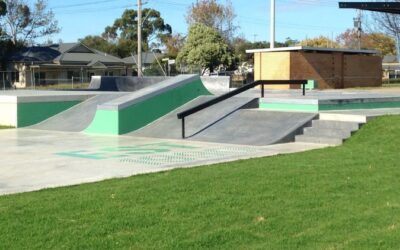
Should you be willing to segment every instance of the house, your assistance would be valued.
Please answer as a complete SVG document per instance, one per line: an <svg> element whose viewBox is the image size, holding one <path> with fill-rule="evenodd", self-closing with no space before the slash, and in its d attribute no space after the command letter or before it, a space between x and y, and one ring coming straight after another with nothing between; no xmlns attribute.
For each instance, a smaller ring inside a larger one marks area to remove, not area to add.
<svg viewBox="0 0 400 250"><path fill-rule="evenodd" d="M164 56L164 55L160 53L146 52L142 52L142 71L143 71L147 68L151 67L152 64L157 63L157 59L161 64L161 60ZM123 58L124 62L129 65L133 65L132 66L135 70L137 67L138 56L136 53L135 55Z"/></svg>
<svg viewBox="0 0 400 250"><path fill-rule="evenodd" d="M399 78L400 76L400 63L398 63L397 56L393 55L385 55L382 61L383 79Z"/></svg>
<svg viewBox="0 0 400 250"><path fill-rule="evenodd" d="M89 82L92 75L119 76L123 76L131 74L131 66L123 60L119 58L91 48L81 43L63 43L46 46L38 46L28 47L10 55L7 59L7 71L10 72L8 78L15 87L22 88L37 85L43 85L74 81L81 82Z"/></svg>

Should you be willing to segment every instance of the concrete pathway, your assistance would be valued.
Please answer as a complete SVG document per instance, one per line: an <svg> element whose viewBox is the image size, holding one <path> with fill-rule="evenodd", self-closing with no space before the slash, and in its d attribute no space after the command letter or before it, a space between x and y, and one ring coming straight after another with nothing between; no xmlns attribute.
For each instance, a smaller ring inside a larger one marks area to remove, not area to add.
<svg viewBox="0 0 400 250"><path fill-rule="evenodd" d="M191 167L249 158L297 152L325 147L325 145L298 143L279 144L261 147L240 145L211 143L183 140L157 139L128 136L97 136L80 133L45 131L26 129L14 129L10 130L0 130L0 146L2 153L0 160L0 195L37 190L53 187L65 186L98 181L107 179L168 170L176 168Z"/></svg>

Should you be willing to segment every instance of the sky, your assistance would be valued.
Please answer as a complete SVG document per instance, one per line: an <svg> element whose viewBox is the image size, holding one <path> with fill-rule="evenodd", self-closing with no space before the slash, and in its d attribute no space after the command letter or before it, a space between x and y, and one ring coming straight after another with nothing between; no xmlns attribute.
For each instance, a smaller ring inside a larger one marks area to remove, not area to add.
<svg viewBox="0 0 400 250"><path fill-rule="evenodd" d="M322 35L334 38L347 29L353 27L353 19L357 14L356 10L338 8L338 1L330 0L276 0L276 41L284 42L287 37L298 40L315 37ZM137 9L137 0L71 0L67 1L53 0L47 0L49 8L53 10L61 28L61 32L48 38L54 41L73 42L88 35L100 35L108 25L112 25L115 19L121 16L126 8ZM231 0L237 16L235 22L238 27L237 35L243 36L250 41L269 41L270 13L270 0ZM187 34L187 26L185 20L185 16L189 7L196 0L142 0L145 8L153 8L159 11L165 22L171 25L174 33ZM221 4L226 0L219 0ZM31 3L35 0L27 0Z"/></svg>

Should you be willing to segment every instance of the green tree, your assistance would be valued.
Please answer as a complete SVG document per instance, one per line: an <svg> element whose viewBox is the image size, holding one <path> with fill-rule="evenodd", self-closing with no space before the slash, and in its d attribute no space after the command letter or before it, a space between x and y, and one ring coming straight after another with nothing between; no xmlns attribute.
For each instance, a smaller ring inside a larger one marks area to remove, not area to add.
<svg viewBox="0 0 400 250"><path fill-rule="evenodd" d="M176 58L180 50L183 48L185 40L185 37L178 33L177 33L163 39L163 42L167 50L167 56L171 58Z"/></svg>
<svg viewBox="0 0 400 250"><path fill-rule="evenodd" d="M236 16L231 0L226 1L225 5L219 3L215 0L198 0L192 4L188 11L186 16L186 20L189 26L196 23L201 23L209 27L216 29L228 42L232 42L234 38L234 34L237 28L234 24L234 20Z"/></svg>
<svg viewBox="0 0 400 250"><path fill-rule="evenodd" d="M137 46L137 21L138 15L136 10L128 9L124 11L121 17L115 20L113 26L107 26L102 36L104 38L108 41L117 43L117 46L124 46L128 52L133 52ZM171 26L165 23L158 10L145 8L142 13L143 18L142 33L143 49L147 50L159 44L164 38L171 36L172 30Z"/></svg>
<svg viewBox="0 0 400 250"><path fill-rule="evenodd" d="M361 47L364 49L372 49L376 50L380 52L382 56L388 55L392 55L396 54L396 45L394 39L382 33L374 32L372 33L363 33L361 37ZM346 48L358 48L358 36L356 30L348 29L337 37L336 41Z"/></svg>
<svg viewBox="0 0 400 250"><path fill-rule="evenodd" d="M31 8L25 0L5 0L3 4L0 5L1 13L5 15L0 19L0 23L6 38L10 39L15 46L19 42L24 44L32 42L37 38L47 36L59 32L58 24L54 17L54 13L50 10L47 10L47 2L44 0L37 0ZM3 9L6 5L6 11Z"/></svg>
<svg viewBox="0 0 400 250"><path fill-rule="evenodd" d="M100 36L87 36L82 39L79 39L80 42L88 46L88 47L93 48L106 53L114 55L118 55L118 50L117 45L109 42L107 40Z"/></svg>
<svg viewBox="0 0 400 250"><path fill-rule="evenodd" d="M0 16L4 16L7 12L7 7L6 3L2 0L0 2Z"/></svg>
<svg viewBox="0 0 400 250"><path fill-rule="evenodd" d="M332 40L327 37L323 36L319 36L319 37L302 40L300 43L302 46L315 47L336 48L339 48L340 46L338 43Z"/></svg>
<svg viewBox="0 0 400 250"><path fill-rule="evenodd" d="M228 66L232 64L233 60L233 56L229 50L228 45L219 33L214 29L203 24L195 23L190 27L188 36L185 44L182 49L179 53L177 57L177 62L181 65L197 66L201 66L203 75L208 68L212 72L215 67L222 64Z"/></svg>

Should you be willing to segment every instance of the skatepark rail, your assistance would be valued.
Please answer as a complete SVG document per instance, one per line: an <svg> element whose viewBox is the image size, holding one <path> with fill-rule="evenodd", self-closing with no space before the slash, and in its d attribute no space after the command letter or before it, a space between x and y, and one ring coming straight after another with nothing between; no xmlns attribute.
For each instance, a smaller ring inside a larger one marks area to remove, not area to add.
<svg viewBox="0 0 400 250"><path fill-rule="evenodd" d="M206 108L232 97L241 93L257 86L261 85L261 97L264 97L264 85L270 85L291 84L295 84L302 85L302 94L305 95L305 86L308 82L308 80L257 80L227 93L219 96L196 106L188 109L177 114L178 119L181 119L182 129L182 138L185 139L185 117L186 117Z"/></svg>

